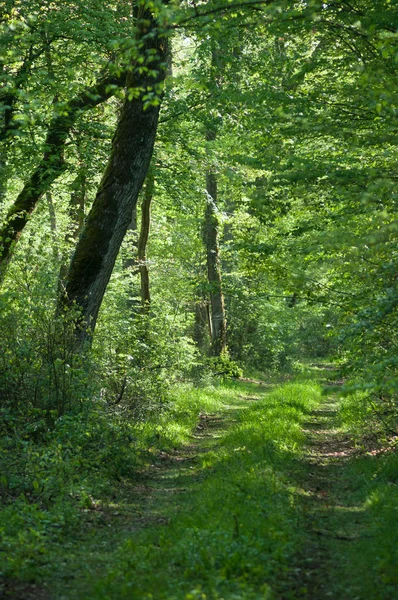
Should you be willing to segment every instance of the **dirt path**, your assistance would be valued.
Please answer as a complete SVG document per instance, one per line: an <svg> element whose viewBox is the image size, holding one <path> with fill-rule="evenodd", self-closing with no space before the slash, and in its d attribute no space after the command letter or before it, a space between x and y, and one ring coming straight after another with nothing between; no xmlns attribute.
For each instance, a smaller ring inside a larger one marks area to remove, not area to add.
<svg viewBox="0 0 398 600"><path fill-rule="evenodd" d="M358 600L362 598L346 579L349 563L350 545L357 540L362 528L361 508L352 499L349 479L346 474L348 461L355 459L356 450L348 436L339 430L338 425L336 400L332 396L313 412L310 419L305 425L304 430L308 438L305 461L308 466L306 479L303 485L306 495L303 504L303 515L308 536L305 553L302 559L300 590L301 597L316 600L327 598L338 600Z"/></svg>
<svg viewBox="0 0 398 600"><path fill-rule="evenodd" d="M306 537L305 552L299 559L296 581L286 582L280 587L286 589L275 600L293 599L320 600L327 598L334 600L366 600L345 583L341 584L341 574L349 560L346 549L357 536L359 506L349 504L348 483L345 474L346 463L353 455L354 451L349 440L337 427L337 402L331 397L314 411L304 427L308 440L303 470L304 478L300 483L304 493L299 521ZM259 398L253 388L253 396L241 396L238 404L227 406L218 414L202 415L190 443L177 449L161 453L150 468L129 489L123 506L109 507L104 516L106 527L113 529L113 538L118 540L154 525L166 529L184 504L184 494L191 494L200 486L204 477L203 464L206 454L217 450L228 429L235 425L238 411L242 411ZM91 569L101 571L104 567L97 555Z"/></svg>
<svg viewBox="0 0 398 600"><path fill-rule="evenodd" d="M253 386L239 392L215 414L203 414L187 445L155 455L139 475L121 482L112 501L95 504L83 511L81 528L71 539L67 539L60 550L63 562L58 562L56 576L51 587L12 586L5 597L21 600L40 598L44 600L87 600L93 598L119 600L112 587L113 576L117 585L132 576L124 569L120 548L129 548L129 542L149 545L162 561L160 539L166 537L184 543L185 529L176 530L181 514L200 515L201 505L195 503L195 497L203 498L203 489L214 493L215 488L207 487L212 477L212 467L208 471L206 464L225 447L226 439L238 429L239 415L267 396L268 389L253 381ZM297 548L304 548L298 557L296 547L278 576L264 574L264 582L272 584L273 596L242 595L238 598L268 598L274 600L371 600L363 593L362 574L352 574L350 563L352 552L360 552L358 543L369 535L363 507L363 496L356 494L349 476L358 456L349 438L338 428L338 402L331 394L309 417L302 427L308 442L300 465L300 449L295 458L279 462L281 485L271 493L267 501L278 505L287 493L290 499L276 515L282 526L277 533L284 532L283 518L288 519L289 525L286 535L294 537L291 523L297 523ZM245 510L252 521L257 519L260 527L265 515L261 501L257 507L257 498L266 492L268 478L274 474L266 470L265 487L249 488L250 494L238 480L239 504L235 508L237 516L230 512L231 519L224 524L225 536L221 538L238 552L242 527L240 520ZM254 544L256 531L249 529L249 519L245 524L249 541L238 561L245 561ZM244 448L246 437L232 446L232 453L245 451L251 457L254 447ZM165 577L174 576L177 584L187 576L178 572L178 563L173 555L175 574L165 571ZM258 561L258 568L273 560L278 570L279 560L270 553ZM241 469L243 480L252 462L233 463ZM261 436L260 446L272 448L276 438L270 436L268 442ZM228 594L215 595L211 592L205 596L209 600L218 597L230 600ZM264 462L265 469L274 456L269 451ZM270 424L279 414L279 404L276 412L270 414ZM147 565L152 575L156 561ZM225 494L234 493L234 489L225 486ZM110 571L109 591L105 579ZM389 600L390 595L371 598ZM96 580L102 580L101 588L96 588ZM267 525L263 531L265 540L268 534ZM220 486L226 485L226 480L220 480Z"/></svg>
<svg viewBox="0 0 398 600"><path fill-rule="evenodd" d="M150 469L143 477L143 485L139 484L132 490L137 496L137 502L143 504L143 516L141 522L137 526L156 521L160 524L167 524L170 518L179 508L179 496L190 491L192 485L200 478L202 470L200 459L203 455L218 446L220 437L224 435L226 430L235 423L235 415L236 407L225 407L222 413L210 414L201 414L198 425L192 435L190 443L172 451L161 453Z"/></svg>

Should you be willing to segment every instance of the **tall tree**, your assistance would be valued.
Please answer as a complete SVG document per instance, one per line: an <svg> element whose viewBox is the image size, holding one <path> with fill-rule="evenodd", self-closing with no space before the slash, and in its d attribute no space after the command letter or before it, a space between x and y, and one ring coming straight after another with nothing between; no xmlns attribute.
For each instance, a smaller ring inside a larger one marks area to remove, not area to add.
<svg viewBox="0 0 398 600"><path fill-rule="evenodd" d="M155 15L144 7L139 13L137 19L136 43L139 50L139 59L134 63L126 81L127 91L114 136L110 157L84 228L74 253L66 279L65 294L61 301L70 305L76 304L81 311L82 325L79 332L79 338L83 344L94 329L102 300L122 242L129 226L139 193L147 173L152 155L158 122L163 83L166 75L167 61L167 35Z"/></svg>
<svg viewBox="0 0 398 600"><path fill-rule="evenodd" d="M5 200L0 229L0 275L3 275L16 243L40 199L54 182L68 167L65 158L66 148L70 144L72 127L81 114L97 107L123 88L131 55L130 39L133 26L131 7L122 0L114 0L111 7L101 5L95 0L84 2L51 2L47 0L24 0L24 2L3 2L0 24L0 49L3 63L0 59L0 195Z"/></svg>
<svg viewBox="0 0 398 600"><path fill-rule="evenodd" d="M210 313L211 323L211 351L214 356L219 356L226 351L227 337L225 307L224 297L222 288L221 267L219 239L219 229L220 227L217 203L218 198L217 177L211 166L206 174L206 205L204 225L204 238L206 249L206 253L207 273L209 286L211 311ZM216 131L208 129L206 136L206 141L211 142L216 139Z"/></svg>
<svg viewBox="0 0 398 600"><path fill-rule="evenodd" d="M25 184L14 203L8 211L0 232L0 280L4 273L8 262L12 254L12 250L20 236L39 200L49 189L51 185L66 169L66 164L64 158L64 152L66 140L73 125L80 113L94 107L103 102L115 93L115 86L119 86L124 80L124 76L113 76L106 78L90 88L85 90L66 104L61 115L56 115L50 124L45 142L43 155L41 160Z"/></svg>
<svg viewBox="0 0 398 600"><path fill-rule="evenodd" d="M153 170L149 169L144 189L143 197L141 205L141 222L140 233L137 245L137 251L138 269L140 274L141 304L144 312L148 312L151 303L149 279L149 272L147 264L147 247L150 229L151 213L151 205L153 198L155 183L154 174Z"/></svg>

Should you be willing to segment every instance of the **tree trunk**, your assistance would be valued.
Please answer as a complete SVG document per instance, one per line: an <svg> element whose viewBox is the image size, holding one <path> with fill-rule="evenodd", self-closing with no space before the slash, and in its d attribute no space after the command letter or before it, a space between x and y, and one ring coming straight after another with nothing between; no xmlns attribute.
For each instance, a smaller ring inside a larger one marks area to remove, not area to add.
<svg viewBox="0 0 398 600"><path fill-rule="evenodd" d="M195 315L192 338L201 352L207 352L209 341L209 332L211 332L211 325L209 317L209 305L205 298L198 298L195 303Z"/></svg>
<svg viewBox="0 0 398 600"><path fill-rule="evenodd" d="M123 262L123 269L130 272L131 276L136 275L137 271L136 267L137 265L136 257L137 255L138 233L137 216L137 207L135 206L133 210L128 228L132 239L131 244L128 255Z"/></svg>
<svg viewBox="0 0 398 600"><path fill-rule="evenodd" d="M69 215L71 219L71 228L72 226L71 234L73 239L77 241L84 224L84 217L86 198L86 178L85 167L82 167L72 185L72 189L69 206Z"/></svg>
<svg viewBox="0 0 398 600"><path fill-rule="evenodd" d="M149 170L146 183L141 208L141 225L140 234L138 242L138 261L141 284L141 303L144 312L148 312L150 305L149 271L147 265L146 252L150 226L150 212L154 188L154 176L153 171Z"/></svg>
<svg viewBox="0 0 398 600"><path fill-rule="evenodd" d="M65 237L66 248L68 246L71 239L75 242L79 239L80 233L84 225L84 221L86 198L86 167L82 166L72 184L72 187L68 211L70 219L70 227ZM69 251L66 256L64 252L59 273L58 288L58 295L62 294L65 290L65 279L68 271Z"/></svg>
<svg viewBox="0 0 398 600"><path fill-rule="evenodd" d="M142 48L142 55L151 58L149 71L142 67L132 70L127 77L127 92L114 137L110 157L95 199L71 262L66 280L66 292L60 301L68 306L77 305L81 312L81 323L77 330L78 341L82 344L90 339L95 326L102 299L108 283L122 242L130 223L140 190L148 170L153 150L158 121L160 104L160 87L165 78L166 71L167 41L164 35L160 35L152 18L148 13L142 23L138 40ZM147 90L157 90L158 95L149 106L145 104L144 96ZM139 97L133 92L139 89ZM153 50L157 52L153 60Z"/></svg>
<svg viewBox="0 0 398 600"><path fill-rule="evenodd" d="M220 267L219 232L219 226L217 214L217 179L214 172L210 171L206 174L206 185L207 203L205 217L204 236L206 248L207 270L210 289L211 319L211 340L212 338L211 351L212 355L219 356L226 351L226 319ZM211 141L215 139L216 135L213 130L209 130L206 136L207 141Z"/></svg>
<svg viewBox="0 0 398 600"><path fill-rule="evenodd" d="M54 259L58 262L59 254L57 240L57 226L56 213L54 204L51 192L49 190L46 194L46 198L48 210L50 221L50 228L52 240L52 248Z"/></svg>
<svg viewBox="0 0 398 600"><path fill-rule="evenodd" d="M64 110L67 114L55 116L50 124L44 146L43 157L33 173L22 189L14 203L11 207L0 230L0 282L4 275L8 262L11 257L13 247L18 240L33 211L43 194L49 189L51 185L64 171L66 167L64 160L64 147L71 128L79 114L96 106L111 97L115 92L113 85L121 85L124 80L124 76L107 78L84 91L68 103Z"/></svg>

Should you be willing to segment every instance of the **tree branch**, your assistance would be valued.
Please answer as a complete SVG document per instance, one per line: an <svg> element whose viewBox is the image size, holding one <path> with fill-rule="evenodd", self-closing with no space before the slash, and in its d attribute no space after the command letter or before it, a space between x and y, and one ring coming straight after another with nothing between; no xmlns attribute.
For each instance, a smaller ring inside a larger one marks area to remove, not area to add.
<svg viewBox="0 0 398 600"><path fill-rule="evenodd" d="M54 116L49 126L42 158L10 209L0 230L0 282L3 276L6 266L11 256L13 247L18 240L23 229L41 197L49 188L52 183L63 173L66 167L64 160L64 150L67 137L79 114L93 108L115 94L115 86L119 87L124 84L125 74L121 75L106 77L82 92L62 107L62 114Z"/></svg>
<svg viewBox="0 0 398 600"><path fill-rule="evenodd" d="M253 8L258 7L262 5L267 6L275 2L275 0L246 0L248 1L238 2L233 4L229 4L224 6L219 6L209 10L201 12L195 6L195 12L189 16L182 20L172 27L173 29L177 29L184 26L187 23L193 20L217 14L221 12L228 12L232 10L248 8Z"/></svg>

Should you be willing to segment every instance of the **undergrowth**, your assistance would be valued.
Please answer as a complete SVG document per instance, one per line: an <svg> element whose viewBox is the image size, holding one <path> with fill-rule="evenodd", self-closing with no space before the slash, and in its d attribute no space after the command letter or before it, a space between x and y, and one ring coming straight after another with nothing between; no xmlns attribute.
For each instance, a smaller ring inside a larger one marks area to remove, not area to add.
<svg viewBox="0 0 398 600"><path fill-rule="evenodd" d="M321 400L321 386L303 373L282 385L245 381L230 381L197 387L190 384L172 385L168 401L144 420L133 419L128 407L110 405L99 395L81 405L78 411L52 417L51 425L31 407L32 414L19 415L4 406L1 415L0 593L2 580L9 598L14 582L32 582L47 587L51 600L119 600L136 598L146 600L248 600L285 598L289 600L300 598L300 557L308 539L308 524L303 509L301 483L306 478L305 437L302 427ZM341 429L353 436L359 451L346 459L334 484L340 504L336 507L335 524L358 518L358 532L343 549L340 541L329 541L332 554L337 550L345 556L336 562L338 597L378 598L388 600L395 598L397 581L398 545L396 522L398 467L394 436L380 422L362 391L343 399L339 415Z"/></svg>
<svg viewBox="0 0 398 600"><path fill-rule="evenodd" d="M379 598L385 600L396 598L398 582L398 530L397 525L398 485L397 420L390 402L382 398L376 398L362 390L343 398L340 410L340 422L343 429L351 435L358 449L358 453L347 462L345 475L350 484L349 489L353 491L348 495L348 502L357 505L362 513L366 530L361 531L357 541L348 548L349 564L345 577L352 580L358 589L369 598Z"/></svg>
<svg viewBox="0 0 398 600"><path fill-rule="evenodd" d="M174 503L168 505L163 501L163 511L170 520L167 527L147 527L136 532L121 544L105 576L95 582L80 596L104 600L109 598L130 598L180 600L228 598L232 599L271 598L280 578L287 581L290 561L302 541L296 506L297 490L291 485L289 476L297 468L302 449L303 435L300 426L303 419L320 400L320 387L316 384L286 384L267 396L246 399L243 409L241 396L245 389L241 384L230 384L224 402L235 403L230 409L237 422L232 428L226 430L213 448L199 456L190 478L189 493L180 496L178 513L174 514Z"/></svg>
<svg viewBox="0 0 398 600"><path fill-rule="evenodd" d="M1 543L0 550L2 580L47 583L53 590L51 597L74 598L171 598L187 600L197 598L267 598L275 581L289 569L289 559L300 542L295 509L295 491L289 483L289 470L295 470L303 439L299 423L320 397L319 386L311 384L288 384L259 400L249 384L231 382L199 389L186 385L176 390L166 410L144 423L127 421L123 414L98 401L85 410L59 418L51 431L36 440L8 434L3 437L2 471L9 474L2 478L2 508L0 512ZM180 496L178 513L174 514L175 504L159 482L159 512L169 521L167 527L149 519L144 527L137 527L135 520L143 507L133 504L128 489L147 477L161 452L171 452L188 441L198 422L198 415L226 411L237 421L214 447L201 454L188 474L189 493ZM115 511L128 520L108 523Z"/></svg>
<svg viewBox="0 0 398 600"><path fill-rule="evenodd" d="M2 408L0 415L1 440L0 445L0 500L0 576L4 578L16 578L24 581L37 580L47 576L51 570L49 554L53 545L74 534L81 525L85 510L95 508L97 501L106 504L125 479L134 479L141 470L147 467L159 451L184 443L195 426L201 411L216 410L220 404L216 394L186 386L176 391L166 410L145 421L134 421L130 414L118 408L112 408L103 400L86 401L80 410L55 418L50 429L46 420L46 412L33 408L21 415L6 406Z"/></svg>

